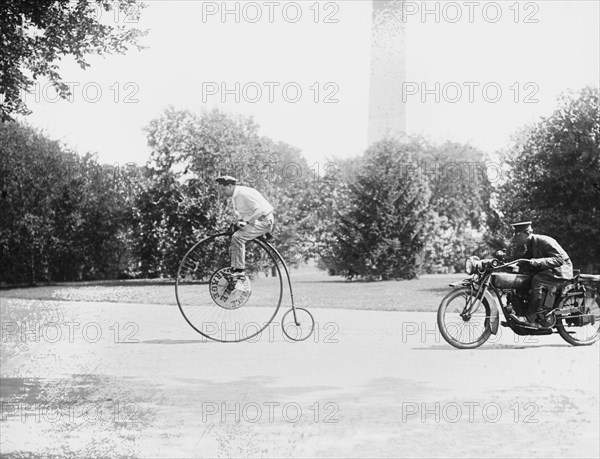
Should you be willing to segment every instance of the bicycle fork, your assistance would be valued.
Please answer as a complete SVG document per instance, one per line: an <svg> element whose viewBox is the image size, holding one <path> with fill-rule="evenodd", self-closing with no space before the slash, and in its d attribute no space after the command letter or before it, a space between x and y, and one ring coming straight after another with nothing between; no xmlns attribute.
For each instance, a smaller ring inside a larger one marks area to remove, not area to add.
<svg viewBox="0 0 600 459"><path fill-rule="evenodd" d="M284 269L288 283L291 301L291 307L293 312L294 322L296 326L300 326L297 316L294 302L294 298L292 285L289 270L283 258L277 249L266 241L261 241L266 247L274 252L277 257L278 261L280 262Z"/></svg>

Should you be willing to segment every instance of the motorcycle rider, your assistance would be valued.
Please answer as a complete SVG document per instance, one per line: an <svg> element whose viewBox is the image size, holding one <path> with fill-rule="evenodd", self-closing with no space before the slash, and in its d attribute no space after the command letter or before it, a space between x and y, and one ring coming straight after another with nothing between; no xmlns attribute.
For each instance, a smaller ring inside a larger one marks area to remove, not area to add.
<svg viewBox="0 0 600 459"><path fill-rule="evenodd" d="M511 317L527 326L537 328L538 326L535 321L537 314L545 304L552 304L557 290L573 277L573 268L571 260L565 250L560 246L556 240L549 236L534 234L531 220L511 224L515 233L513 239L517 254L521 251L519 258L524 259L518 264L528 268L535 273L532 279L528 305L528 311L525 317L517 316L513 313Z"/></svg>

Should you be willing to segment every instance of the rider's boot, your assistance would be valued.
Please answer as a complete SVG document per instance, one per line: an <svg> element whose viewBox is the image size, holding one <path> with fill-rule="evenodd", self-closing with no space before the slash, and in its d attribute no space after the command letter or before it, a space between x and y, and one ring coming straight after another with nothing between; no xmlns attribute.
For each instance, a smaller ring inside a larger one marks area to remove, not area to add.
<svg viewBox="0 0 600 459"><path fill-rule="evenodd" d="M516 314L512 313L509 316L514 320L524 326L532 328L539 328L539 326L535 321L535 316L517 316Z"/></svg>
<svg viewBox="0 0 600 459"><path fill-rule="evenodd" d="M532 328L539 328L539 324L536 322L537 314L540 309L542 304L545 287L544 288L532 289L529 300L528 305L528 309L525 316L518 316L514 313L510 314L510 317L524 326Z"/></svg>
<svg viewBox="0 0 600 459"><path fill-rule="evenodd" d="M245 271L242 269L231 268L230 277L230 283L229 288L232 295L235 296L245 291L244 280L246 276Z"/></svg>

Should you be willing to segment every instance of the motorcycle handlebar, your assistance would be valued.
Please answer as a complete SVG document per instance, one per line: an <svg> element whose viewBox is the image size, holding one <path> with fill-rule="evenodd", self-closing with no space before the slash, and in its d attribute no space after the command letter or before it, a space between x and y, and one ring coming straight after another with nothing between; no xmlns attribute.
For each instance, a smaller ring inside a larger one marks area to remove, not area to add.
<svg viewBox="0 0 600 459"><path fill-rule="evenodd" d="M518 263L522 261L524 261L527 259L517 259L503 265L500 265L494 268L494 270L496 270L507 267L511 266Z"/></svg>

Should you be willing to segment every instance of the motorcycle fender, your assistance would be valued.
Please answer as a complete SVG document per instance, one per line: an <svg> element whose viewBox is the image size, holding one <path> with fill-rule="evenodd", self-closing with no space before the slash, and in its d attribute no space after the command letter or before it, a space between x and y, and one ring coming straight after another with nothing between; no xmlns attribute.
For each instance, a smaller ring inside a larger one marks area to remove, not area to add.
<svg viewBox="0 0 600 459"><path fill-rule="evenodd" d="M493 293L488 290L484 296L487 300L490 307L490 316L489 320L491 332L494 336L497 334L500 322L499 314L498 301L492 294Z"/></svg>
<svg viewBox="0 0 600 459"><path fill-rule="evenodd" d="M491 333L494 335L496 335L498 331L500 322L499 313L498 303L499 299L495 298L491 291L488 289L483 297L487 300L490 307L490 314L489 321ZM469 291L471 282L470 283L468 279L463 281L456 282L449 285L455 289L459 289L464 288ZM474 285L474 291L476 292L479 286Z"/></svg>
<svg viewBox="0 0 600 459"><path fill-rule="evenodd" d="M464 280L457 282L451 283L448 285L454 289L462 288L463 287L467 287L472 284L472 283L471 279L464 279Z"/></svg>

